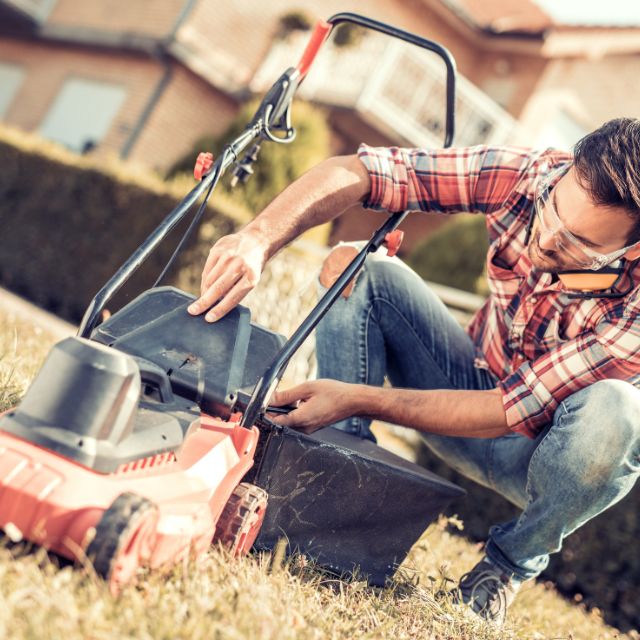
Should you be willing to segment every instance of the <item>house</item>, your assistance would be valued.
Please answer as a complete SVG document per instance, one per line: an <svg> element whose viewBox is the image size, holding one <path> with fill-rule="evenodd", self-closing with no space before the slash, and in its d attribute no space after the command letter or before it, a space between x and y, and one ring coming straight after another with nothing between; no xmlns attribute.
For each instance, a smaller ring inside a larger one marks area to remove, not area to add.
<svg viewBox="0 0 640 640"><path fill-rule="evenodd" d="M295 64L308 36L296 31L284 33L281 18L294 12L315 20L346 10L362 13L440 42L454 54L458 68L456 144L503 143L568 147L584 133L617 115L640 116L635 80L640 72L640 25L561 24L530 0L324 0L321 13L313 0L228 1L200 0L0 0L0 120L58 141L80 153L115 154L163 172L188 151L200 136L222 132L250 92L263 92L285 68ZM300 91L302 96L326 106L333 129L335 152L352 152L361 140L372 144L441 145L444 108L444 71L432 57L374 34L361 39L356 47L324 48ZM356 211L343 215L334 228L336 238L364 237L379 218ZM442 221L428 216L410 216L403 225L407 230L406 248Z"/></svg>

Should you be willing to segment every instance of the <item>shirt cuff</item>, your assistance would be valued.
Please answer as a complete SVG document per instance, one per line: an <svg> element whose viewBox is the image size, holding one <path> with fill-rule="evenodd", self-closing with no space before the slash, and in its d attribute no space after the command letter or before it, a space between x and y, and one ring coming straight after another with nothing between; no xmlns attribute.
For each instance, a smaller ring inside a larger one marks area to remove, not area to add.
<svg viewBox="0 0 640 640"><path fill-rule="evenodd" d="M401 212L407 209L409 182L406 164L400 149L394 147L390 148L374 148L362 143L358 150L358 156L369 173L371 184L371 188L368 198L363 202L363 206L370 209L388 211L392 213Z"/></svg>
<svg viewBox="0 0 640 640"><path fill-rule="evenodd" d="M501 390L504 408L508 427L513 431L520 433L531 438L537 437L541 430L552 421L558 403L534 372L530 364L524 363L517 371L497 383L497 387Z"/></svg>

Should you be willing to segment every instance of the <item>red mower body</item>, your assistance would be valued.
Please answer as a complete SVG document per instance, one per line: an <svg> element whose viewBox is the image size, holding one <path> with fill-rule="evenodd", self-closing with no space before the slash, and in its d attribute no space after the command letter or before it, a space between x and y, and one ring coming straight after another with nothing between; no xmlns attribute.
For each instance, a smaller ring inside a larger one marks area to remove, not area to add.
<svg viewBox="0 0 640 640"><path fill-rule="evenodd" d="M222 542L237 555L248 552L258 534L268 500L264 491L241 481L253 463L259 433L257 427L245 428L239 424L239 413L223 420L193 411L185 422L185 435L175 447L175 415L188 413L173 395L161 402L148 397L149 372L124 374L116 367L123 361L130 365L130 356L89 341L72 338L56 346L18 409L0 416L0 526L12 540L28 540L69 559L85 563L89 559L98 573L107 579L113 592L132 579L139 567L166 567L206 551L214 540ZM122 462L116 447L109 447L111 471L105 471L107 463L96 454L123 422L129 426L119 434L120 443L143 438L148 455L137 457L135 448L127 448ZM90 431L73 422L76 416L82 417L94 402L91 389L98 386L106 397L99 400ZM126 422L118 414L127 398L139 395ZM153 438L168 442L169 450L158 451ZM38 392L45 383L52 395L44 400ZM58 428L61 414L72 413L63 428ZM85 458L74 453L74 446L92 453ZM57 388L52 388L51 373L61 380ZM107 406L113 396L120 404ZM105 381L105 370L115 382Z"/></svg>

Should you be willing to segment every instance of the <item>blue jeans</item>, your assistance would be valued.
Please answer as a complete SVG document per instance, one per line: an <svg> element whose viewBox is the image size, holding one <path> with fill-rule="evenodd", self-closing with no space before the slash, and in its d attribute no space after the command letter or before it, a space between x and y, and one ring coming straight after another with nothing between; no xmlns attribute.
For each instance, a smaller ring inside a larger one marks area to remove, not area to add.
<svg viewBox="0 0 640 640"><path fill-rule="evenodd" d="M558 552L565 536L623 498L631 490L640 471L640 390L627 382L604 379L568 397L557 409L552 422L534 440L515 433L495 438L467 438L423 434L427 446L446 463L469 478L496 491L523 510L516 519L491 527L485 551L490 560L519 581L535 577L547 566L550 553ZM381 386L386 378L396 387L426 389L491 389L496 381L488 371L474 367L474 347L470 339L427 285L401 261L378 254L369 256L350 297L339 299L316 329L318 377ZM332 426L374 441L367 418L353 417Z"/></svg>

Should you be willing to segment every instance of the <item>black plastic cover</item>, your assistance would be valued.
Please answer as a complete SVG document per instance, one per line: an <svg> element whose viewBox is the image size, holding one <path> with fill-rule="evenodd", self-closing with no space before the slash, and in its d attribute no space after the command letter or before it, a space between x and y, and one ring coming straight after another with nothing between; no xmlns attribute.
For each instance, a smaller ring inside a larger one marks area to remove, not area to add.
<svg viewBox="0 0 640 640"><path fill-rule="evenodd" d="M329 427L307 435L264 421L254 466L246 478L269 492L269 506L255 546L260 550L272 550L280 538L287 539L289 552L302 552L326 569L339 574L366 575L370 584L382 586L404 559L413 545L449 502L465 494L464 490L417 465L405 460L374 444Z"/></svg>
<svg viewBox="0 0 640 640"><path fill-rule="evenodd" d="M185 310L195 298L173 287L159 287L145 292L106 321L95 330L92 339L132 355L141 356L162 368L168 375L175 392L195 402L208 414L222 414L228 406L228 395L240 389L251 389L284 343L284 337L250 322L250 311L240 305L214 324L207 323L203 316L193 317Z"/></svg>

